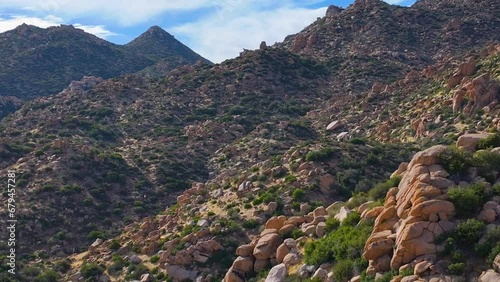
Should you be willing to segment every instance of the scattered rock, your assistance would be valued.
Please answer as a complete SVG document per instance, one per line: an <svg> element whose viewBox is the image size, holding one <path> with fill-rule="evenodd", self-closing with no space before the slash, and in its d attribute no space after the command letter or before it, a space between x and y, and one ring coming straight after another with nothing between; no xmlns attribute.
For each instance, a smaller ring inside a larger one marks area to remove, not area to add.
<svg viewBox="0 0 500 282"><path fill-rule="evenodd" d="M283 282L287 275L287 270L285 264L281 263L273 267L270 271L268 275L265 280L265 282Z"/></svg>

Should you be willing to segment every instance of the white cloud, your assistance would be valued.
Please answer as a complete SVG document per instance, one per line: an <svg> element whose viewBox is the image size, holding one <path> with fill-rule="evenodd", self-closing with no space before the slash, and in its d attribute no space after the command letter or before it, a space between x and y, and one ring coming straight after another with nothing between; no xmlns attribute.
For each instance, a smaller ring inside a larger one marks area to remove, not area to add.
<svg viewBox="0 0 500 282"><path fill-rule="evenodd" d="M119 34L106 29L104 25L94 25L96 26L87 25L77 24L79 23L72 25L76 28L82 29L83 30L88 33L92 34L98 37L105 39L110 38L108 37L119 35Z"/></svg>
<svg viewBox="0 0 500 282"><path fill-rule="evenodd" d="M27 16L15 15L8 18L0 18L0 32L2 32L13 29L20 25L24 23L37 26L43 28L47 28L47 27L60 25L63 21L62 19L54 16L49 16L42 18L33 17Z"/></svg>
<svg viewBox="0 0 500 282"><path fill-rule="evenodd" d="M251 9L244 4L240 6L224 7L217 13L206 18L203 18L198 21L167 29L179 38L186 39L186 43L201 55L215 62L220 62L228 58L235 57L244 49L257 49L261 41L265 41L270 45L283 40L286 35L293 34L298 32L311 23L318 17L324 16L326 8L316 9L310 9L294 7L290 5L282 7L267 10L255 9Z"/></svg>
<svg viewBox="0 0 500 282"><path fill-rule="evenodd" d="M31 16L17 15L12 15L6 18L0 18L0 32L4 32L15 28L23 23L36 26L43 28L54 26L58 26L65 23L62 18L50 15L42 18L35 17ZM118 34L108 30L102 25L83 25L78 23L73 25L75 28L79 28L87 32L95 35L101 38L106 39L111 36L118 35Z"/></svg>
<svg viewBox="0 0 500 282"><path fill-rule="evenodd" d="M1 8L21 9L28 10L40 16L51 14L55 14L66 19L74 19L86 15L91 15L95 17L115 22L125 26L129 26L144 22L167 11L186 11L193 10L208 6L213 6L215 0L150 0L146 1L128 0L108 0L106 1L98 0L7 0L2 0ZM231 2L240 0L224 0L224 2Z"/></svg>

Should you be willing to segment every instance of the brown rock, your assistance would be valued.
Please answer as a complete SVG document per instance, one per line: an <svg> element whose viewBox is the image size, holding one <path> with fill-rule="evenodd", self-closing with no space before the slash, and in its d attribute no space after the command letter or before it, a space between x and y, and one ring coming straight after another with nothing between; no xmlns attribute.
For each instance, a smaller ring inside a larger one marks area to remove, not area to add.
<svg viewBox="0 0 500 282"><path fill-rule="evenodd" d="M267 259L271 257L275 252L279 245L281 244L282 240L280 236L278 234L272 233L273 234L269 234L265 235L259 239L257 244L254 249L253 254L254 255L256 259Z"/></svg>
<svg viewBox="0 0 500 282"><path fill-rule="evenodd" d="M245 280L244 274L238 272L231 267L226 274L224 278L224 282L244 282ZM169 273L170 275L170 272Z"/></svg>
<svg viewBox="0 0 500 282"><path fill-rule="evenodd" d="M281 235L289 234L291 232L296 228L296 225L292 224L287 224L285 225L280 229L278 233Z"/></svg>
<svg viewBox="0 0 500 282"><path fill-rule="evenodd" d="M479 141L486 138L490 136L490 134L488 133L473 133L469 134L465 134L459 137L457 141L457 147L462 147L471 150L475 150L475 148Z"/></svg>
<svg viewBox="0 0 500 282"><path fill-rule="evenodd" d="M277 248L276 253L276 262L278 263L282 263L284 258L290 251L290 249L284 244L282 244Z"/></svg>
<svg viewBox="0 0 500 282"><path fill-rule="evenodd" d="M494 222L496 218L496 214L495 210L489 209L487 210L482 210L479 215L478 217L479 219L484 221L488 223L492 223Z"/></svg>
<svg viewBox="0 0 500 282"><path fill-rule="evenodd" d="M331 187L335 184L336 180L335 181L335 177L330 174L324 174L320 179L320 188L323 192L327 193L330 192Z"/></svg>
<svg viewBox="0 0 500 282"><path fill-rule="evenodd" d="M278 230L282 228L286 219L286 217L282 216L278 216L277 218L276 216L271 218L266 222L265 228L268 229L276 229Z"/></svg>
<svg viewBox="0 0 500 282"><path fill-rule="evenodd" d="M266 259L267 260L262 260L256 259L254 265L254 272L258 273L265 269L267 269L270 265L270 261Z"/></svg>
<svg viewBox="0 0 500 282"><path fill-rule="evenodd" d="M253 252L254 246L250 244L240 245L236 250L236 255L241 256L250 256Z"/></svg>
<svg viewBox="0 0 500 282"><path fill-rule="evenodd" d="M301 262L301 260L299 256L297 254L293 253L289 253L284 257L283 262L286 266L295 265Z"/></svg>
<svg viewBox="0 0 500 282"><path fill-rule="evenodd" d="M408 170L410 170L415 166L420 164L421 165L427 165L427 166L438 163L439 161L439 154L446 151L447 147L443 145L436 145L434 146L429 148L414 155L414 156L408 167Z"/></svg>
<svg viewBox="0 0 500 282"><path fill-rule="evenodd" d="M425 272L429 270L432 265L432 263L427 261L423 261L418 263L417 263L414 268L414 275L416 275L420 276Z"/></svg>
<svg viewBox="0 0 500 282"><path fill-rule="evenodd" d="M247 273L253 270L254 262L254 261L253 257L250 256L246 257L242 257L240 256L236 258L232 265L232 268L237 271L241 271L243 273Z"/></svg>
<svg viewBox="0 0 500 282"><path fill-rule="evenodd" d="M318 207L313 211L313 213L314 217L325 216L327 215L327 213L326 209L322 206Z"/></svg>

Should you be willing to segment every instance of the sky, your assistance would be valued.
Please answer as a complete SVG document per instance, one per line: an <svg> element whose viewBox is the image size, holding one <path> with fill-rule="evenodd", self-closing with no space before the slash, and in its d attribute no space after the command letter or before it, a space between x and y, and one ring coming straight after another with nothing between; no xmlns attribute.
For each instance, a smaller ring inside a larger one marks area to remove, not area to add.
<svg viewBox="0 0 500 282"><path fill-rule="evenodd" d="M237 56L244 49L257 49L261 41L266 41L268 45L283 41L286 36L300 31L319 17L323 17L329 4L346 8L353 0L201 0L150 0L146 1L130 0L0 0L0 32L10 30L24 23L46 28L63 24L70 24L87 32L117 44L126 44L155 24L172 34L177 39L204 57L216 63ZM411 5L416 0L386 0L387 3L405 6Z"/></svg>

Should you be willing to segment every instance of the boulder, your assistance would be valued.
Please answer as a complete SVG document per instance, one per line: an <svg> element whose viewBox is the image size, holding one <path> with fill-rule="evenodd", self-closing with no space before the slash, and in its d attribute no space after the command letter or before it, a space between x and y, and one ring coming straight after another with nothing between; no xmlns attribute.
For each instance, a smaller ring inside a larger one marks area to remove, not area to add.
<svg viewBox="0 0 500 282"><path fill-rule="evenodd" d="M325 216L327 215L327 213L326 209L322 206L318 207L313 211L313 213L314 217Z"/></svg>
<svg viewBox="0 0 500 282"><path fill-rule="evenodd" d="M339 212L333 217L341 222L347 218L347 217L351 212L352 211L348 208L344 206L342 207L341 207Z"/></svg>
<svg viewBox="0 0 500 282"><path fill-rule="evenodd" d="M332 185L334 185L336 181L336 180L334 176L330 174L324 174L326 175L321 176L320 180L320 184L319 184L321 191L325 193L329 193L331 190Z"/></svg>
<svg viewBox="0 0 500 282"><path fill-rule="evenodd" d="M470 134L465 134L459 137L455 146L465 148L469 150L475 150L476 146L480 140L484 139L490 136L490 134L488 133L468 133Z"/></svg>
<svg viewBox="0 0 500 282"><path fill-rule="evenodd" d="M500 272L500 254L498 254L495 258L493 264L493 268L498 272Z"/></svg>
<svg viewBox="0 0 500 282"><path fill-rule="evenodd" d="M491 269L488 270L483 272L480 277L479 280L479 282L496 282L500 281L500 274Z"/></svg>
<svg viewBox="0 0 500 282"><path fill-rule="evenodd" d="M283 282L285 279L287 275L287 270L285 264L281 263L273 267L270 271L268 275L265 280L265 282Z"/></svg>
<svg viewBox="0 0 500 282"><path fill-rule="evenodd" d="M300 257L296 254L292 253L289 253L284 257L283 262L286 266L295 265L301 262L301 261Z"/></svg>
<svg viewBox="0 0 500 282"><path fill-rule="evenodd" d="M414 166L419 165L424 165L428 166L434 164L439 163L439 155L447 150L448 150L447 146L441 145L435 145L425 150L421 151L414 155L414 156L408 166L408 170L411 170Z"/></svg>
<svg viewBox="0 0 500 282"><path fill-rule="evenodd" d="M270 265L270 261L266 259L267 260L262 260L256 259L254 265L254 272L258 273L263 270L268 269L269 265Z"/></svg>
<svg viewBox="0 0 500 282"><path fill-rule="evenodd" d="M196 271L190 271L180 266L176 265L166 265L166 270L169 276L175 280L179 281L190 280L194 281L196 279L197 273ZM230 280L229 281L239 282L242 280Z"/></svg>
<svg viewBox="0 0 500 282"><path fill-rule="evenodd" d="M331 131L335 130L336 129L341 127L342 126L342 122L338 120L334 121L333 121L329 124L328 125L326 129L326 130Z"/></svg>
<svg viewBox="0 0 500 282"><path fill-rule="evenodd" d="M482 210L477 218L484 221L487 223L491 223L495 222L496 217L496 213L495 210L489 209L485 210Z"/></svg>
<svg viewBox="0 0 500 282"><path fill-rule="evenodd" d="M272 234L267 234L262 237L258 240L257 244L254 249L253 254L256 259L267 259L271 257L275 252L278 247L282 242L281 238L278 234L274 233L270 233Z"/></svg>
<svg viewBox="0 0 500 282"><path fill-rule="evenodd" d="M315 273L314 273L312 277L313 279L316 278L320 279L322 281L327 278L328 274L328 273L325 269L321 268L318 268Z"/></svg>
<svg viewBox="0 0 500 282"><path fill-rule="evenodd" d="M254 261L253 257L250 256L246 257L242 257L240 256L236 258L232 265L232 268L237 271L239 271L243 273L247 273L253 270L254 262Z"/></svg>
<svg viewBox="0 0 500 282"><path fill-rule="evenodd" d="M296 228L296 225L292 224L287 224L285 225L280 229L278 233L281 235L289 234L291 232Z"/></svg>
<svg viewBox="0 0 500 282"><path fill-rule="evenodd" d="M285 256L290 252L290 248L285 244L283 243L277 248L276 255L276 262L278 263L282 263Z"/></svg>
<svg viewBox="0 0 500 282"><path fill-rule="evenodd" d="M282 228L286 220L286 217L282 216L276 217L278 216L274 216L267 221L265 227L267 229L276 229L278 230Z"/></svg>
<svg viewBox="0 0 500 282"><path fill-rule="evenodd" d="M321 238L322 237L325 235L326 223L324 222L319 222L316 226L316 231L315 229L316 236Z"/></svg>

